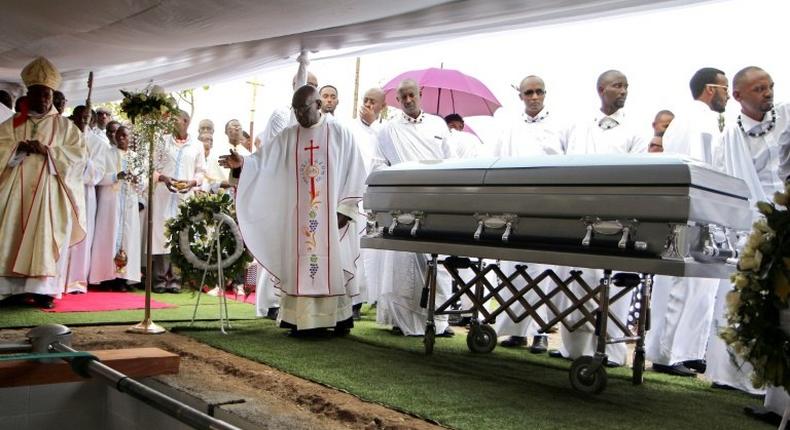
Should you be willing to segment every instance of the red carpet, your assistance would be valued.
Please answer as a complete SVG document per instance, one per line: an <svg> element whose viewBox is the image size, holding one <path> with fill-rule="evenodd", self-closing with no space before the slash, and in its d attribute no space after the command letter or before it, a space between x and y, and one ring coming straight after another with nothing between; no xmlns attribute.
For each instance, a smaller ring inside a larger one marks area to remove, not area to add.
<svg viewBox="0 0 790 430"><path fill-rule="evenodd" d="M235 294L234 292L226 291L226 297L229 299L252 304L256 304L256 295L254 292L245 298L245 294Z"/></svg>
<svg viewBox="0 0 790 430"><path fill-rule="evenodd" d="M60 300L54 300L55 307L51 309L41 309L47 312L88 312L120 310L141 309L145 308L145 296L143 295L126 292L114 292L90 291L86 294L64 294ZM156 301L151 299L151 308L156 309L178 307L175 305Z"/></svg>

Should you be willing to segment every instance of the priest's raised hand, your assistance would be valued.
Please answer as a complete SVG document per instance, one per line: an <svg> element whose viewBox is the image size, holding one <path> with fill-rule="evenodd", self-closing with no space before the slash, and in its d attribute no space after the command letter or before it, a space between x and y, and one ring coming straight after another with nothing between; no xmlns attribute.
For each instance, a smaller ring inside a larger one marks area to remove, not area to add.
<svg viewBox="0 0 790 430"><path fill-rule="evenodd" d="M220 156L218 161L220 166L231 169L238 169L242 167L243 163L243 157L238 154L237 152L230 148L230 154Z"/></svg>

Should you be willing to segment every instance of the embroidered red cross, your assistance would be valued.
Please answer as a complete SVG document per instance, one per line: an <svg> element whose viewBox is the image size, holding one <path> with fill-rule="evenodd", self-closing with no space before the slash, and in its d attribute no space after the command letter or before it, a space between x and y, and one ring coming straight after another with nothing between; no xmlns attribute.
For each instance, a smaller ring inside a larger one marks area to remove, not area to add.
<svg viewBox="0 0 790 430"><path fill-rule="evenodd" d="M304 148L305 151L310 150L310 167L314 167L314 150L319 149L319 146L315 146L311 138L309 147ZM315 186L315 176L310 174L311 196L314 200L316 195Z"/></svg>

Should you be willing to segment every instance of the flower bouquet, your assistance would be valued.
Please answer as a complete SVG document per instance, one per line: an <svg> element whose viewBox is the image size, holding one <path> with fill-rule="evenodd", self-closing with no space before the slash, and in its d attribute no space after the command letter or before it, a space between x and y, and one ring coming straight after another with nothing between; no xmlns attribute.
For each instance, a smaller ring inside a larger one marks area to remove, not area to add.
<svg viewBox="0 0 790 430"><path fill-rule="evenodd" d="M734 288L727 296L727 314L728 326L720 335L742 359L752 364L754 371L752 382L756 388L768 384L779 387L790 388L790 337L781 324L782 314L787 312L790 289L790 212L787 207L790 202L790 182L784 192L775 193L773 202L758 202L757 207L763 218L756 221L740 256L737 271L732 277Z"/></svg>

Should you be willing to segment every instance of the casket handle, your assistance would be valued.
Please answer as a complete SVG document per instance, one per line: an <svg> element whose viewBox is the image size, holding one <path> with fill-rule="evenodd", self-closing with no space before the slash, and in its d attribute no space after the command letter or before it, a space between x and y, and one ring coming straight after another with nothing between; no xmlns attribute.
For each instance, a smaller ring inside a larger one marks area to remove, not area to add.
<svg viewBox="0 0 790 430"><path fill-rule="evenodd" d="M414 222L414 226L412 228L410 232L410 234L412 237L416 237L417 236L417 232L419 228L420 224L421 218L417 217Z"/></svg>
<svg viewBox="0 0 790 430"><path fill-rule="evenodd" d="M475 240L479 240L483 231L484 227L484 223L482 219L481 218L478 222L478 226L473 236Z"/></svg>
<svg viewBox="0 0 790 430"><path fill-rule="evenodd" d="M630 227L628 226L624 226L623 229L623 233L621 238L619 242L618 243L618 248L623 249L625 249L627 245L629 239L630 231Z"/></svg>
<svg viewBox="0 0 790 430"><path fill-rule="evenodd" d="M389 236L394 234L394 231L398 224L398 221L397 216L393 216L392 221L388 229Z"/></svg>
<svg viewBox="0 0 790 430"><path fill-rule="evenodd" d="M502 241L507 242L511 233L512 227L512 222L507 222L505 231L502 236Z"/></svg>
<svg viewBox="0 0 790 430"><path fill-rule="evenodd" d="M581 243L583 247L589 247L591 242L593 231L593 225L591 224L587 224L586 229L586 233Z"/></svg>

